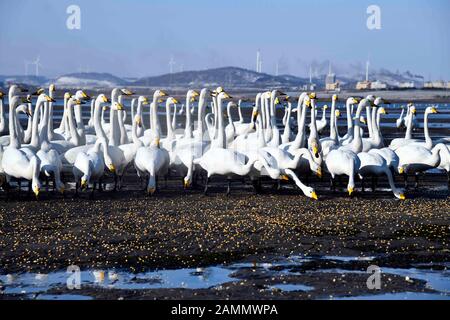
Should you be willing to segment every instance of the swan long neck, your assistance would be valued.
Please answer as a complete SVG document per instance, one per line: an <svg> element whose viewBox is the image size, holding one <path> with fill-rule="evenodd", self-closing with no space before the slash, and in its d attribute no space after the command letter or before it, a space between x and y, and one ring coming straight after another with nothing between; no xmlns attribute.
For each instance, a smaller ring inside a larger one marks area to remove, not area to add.
<svg viewBox="0 0 450 320"><path fill-rule="evenodd" d="M239 99L238 104L238 109L239 119L239 123L244 123L244 119L242 113L241 107L242 99Z"/></svg>
<svg viewBox="0 0 450 320"><path fill-rule="evenodd" d="M166 102L166 119L167 135L167 139L168 141L172 141L173 140L175 136L174 134L174 130L172 126L171 111L170 109L171 103L168 99Z"/></svg>
<svg viewBox="0 0 450 320"><path fill-rule="evenodd" d="M347 125L347 133L351 135L352 133L353 135L353 123L351 111L351 105L350 101L347 101L346 103L346 107Z"/></svg>
<svg viewBox="0 0 450 320"><path fill-rule="evenodd" d="M201 92L200 92L198 108L198 122L197 137L197 141L199 142L203 142L205 133L204 128L206 124L205 121L205 111L207 103L206 98L207 90L203 88ZM208 134L208 131L206 131L206 134Z"/></svg>
<svg viewBox="0 0 450 320"><path fill-rule="evenodd" d="M424 115L424 131L425 143L427 147L427 148L431 149L433 144L432 140L429 134L428 121L429 116L430 112L426 111Z"/></svg>
<svg viewBox="0 0 450 320"><path fill-rule="evenodd" d="M13 98L9 100L9 113L8 118L9 116L9 124L10 142L10 146L17 149L21 147L21 144L17 136L16 128L15 127L16 123L15 114L15 109L18 105L19 101L19 97L13 97Z"/></svg>
<svg viewBox="0 0 450 320"><path fill-rule="evenodd" d="M226 141L225 130L223 120L223 104L222 97L218 95L217 102L217 115L218 123L217 140L218 142L217 147L224 148L226 148Z"/></svg>
<svg viewBox="0 0 450 320"><path fill-rule="evenodd" d="M101 113L103 116L103 110L101 110L101 102L100 98L97 98L95 102L94 111L94 127L97 138L101 138L106 139L104 140L108 142L107 137L101 124Z"/></svg>
<svg viewBox="0 0 450 320"><path fill-rule="evenodd" d="M412 128L413 118L414 114L411 112L411 108L409 105L408 110L409 117L408 115L407 117L407 122L406 126L407 126L405 135L405 139L412 139Z"/></svg>
<svg viewBox="0 0 450 320"><path fill-rule="evenodd" d="M30 146L37 148L39 145L39 131L38 124L40 117L40 111L43 103L44 103L42 99L38 98L35 109L33 114L32 129L32 133L31 137Z"/></svg>
<svg viewBox="0 0 450 320"><path fill-rule="evenodd" d="M50 140L53 138L53 133L54 127L53 120L54 114L53 110L54 110L53 102L49 102L49 111L48 128L48 132L47 134ZM50 98L54 99L54 91L53 89L49 89L49 94Z"/></svg>
<svg viewBox="0 0 450 320"><path fill-rule="evenodd" d="M153 121L152 125L153 139L158 138L160 138L161 134L159 119L158 114L157 116L158 98L156 91L153 97L153 102L151 106L152 121Z"/></svg>
<svg viewBox="0 0 450 320"><path fill-rule="evenodd" d="M316 110L315 99L311 99L311 114L310 131L310 136L316 137L318 136L316 122L316 117L315 113Z"/></svg>
<svg viewBox="0 0 450 320"><path fill-rule="evenodd" d="M372 118L372 114L370 108L371 108L370 106L366 106L367 125L368 133L370 138L374 137L373 136L373 129Z"/></svg>
<svg viewBox="0 0 450 320"><path fill-rule="evenodd" d="M285 121L285 126L283 136L286 138L284 139L289 139L290 135L290 120L292 108L292 103L289 101L288 100L288 105L286 123Z"/></svg>
<svg viewBox="0 0 450 320"><path fill-rule="evenodd" d="M298 122L298 129L297 134L292 146L292 149L302 148L305 144L306 138L305 132L306 114L307 107L306 103L302 102L301 115L300 119ZM297 108L297 112L301 111Z"/></svg>
<svg viewBox="0 0 450 320"><path fill-rule="evenodd" d="M186 98L186 123L184 135L185 138L192 138L192 130L191 113L190 102L191 104L192 91L188 91Z"/></svg>
<svg viewBox="0 0 450 320"><path fill-rule="evenodd" d="M128 144L129 142L128 136L126 130L124 122L124 117L123 115L125 114L124 110L118 110L118 120L120 132L120 144Z"/></svg>
<svg viewBox="0 0 450 320"><path fill-rule="evenodd" d="M334 98L332 101L330 120L330 135L329 137L336 142L337 142L338 137L336 125L336 118L335 109L336 103Z"/></svg>
<svg viewBox="0 0 450 320"><path fill-rule="evenodd" d="M69 100L68 105L68 112L69 128L71 135L71 140L73 140L72 142L77 146L79 145L80 141L80 137L76 129L75 120L73 114L72 109L74 105L72 100Z"/></svg>
<svg viewBox="0 0 450 320"><path fill-rule="evenodd" d="M30 162L31 168L32 179L32 183L36 183L39 181L40 167L40 161L38 157L34 155Z"/></svg>

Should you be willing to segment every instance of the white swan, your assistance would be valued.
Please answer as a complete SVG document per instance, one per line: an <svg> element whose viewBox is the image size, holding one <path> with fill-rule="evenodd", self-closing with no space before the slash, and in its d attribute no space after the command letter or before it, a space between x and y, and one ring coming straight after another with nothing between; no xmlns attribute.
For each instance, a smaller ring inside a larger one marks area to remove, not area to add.
<svg viewBox="0 0 450 320"><path fill-rule="evenodd" d="M11 177L18 179L25 179L31 181L31 187L37 198L39 194L41 185L39 179L39 172L40 162L39 158L33 155L31 157L27 154L19 149L20 143L17 139L15 129L15 109L19 104L21 97L15 96L8 102L10 103L9 110L9 127L11 143L4 151L2 161L2 166L6 176L8 183Z"/></svg>
<svg viewBox="0 0 450 320"><path fill-rule="evenodd" d="M430 150L424 146L420 145L408 144L410 145L403 146L395 150L395 151L399 158L398 171L400 174L404 174L405 182L405 186L407 186L407 175L413 173L416 177L416 188L418 185L418 174L432 168L435 168L439 166L441 158L446 156L448 152L448 148L443 144L438 144Z"/></svg>
<svg viewBox="0 0 450 320"><path fill-rule="evenodd" d="M391 171L388 166L386 160L380 155L375 153L361 152L357 155L360 163L359 167L358 174L362 180L365 176L375 176L386 175L390 186L393 193L396 198L403 200L405 199L404 191L396 187Z"/></svg>
<svg viewBox="0 0 450 320"><path fill-rule="evenodd" d="M156 177L160 175L165 176L168 172L170 161L170 159L168 151L160 147L160 132L159 119L157 115L157 100L161 97L166 96L165 92L158 90L156 90L153 96L153 102L151 105L152 121L153 119L152 130L153 142L148 146L142 146L137 149L135 159L135 166L138 176L142 178L143 177L148 176L147 191L151 196L157 190Z"/></svg>
<svg viewBox="0 0 450 320"><path fill-rule="evenodd" d="M76 192L78 193L79 188L83 189L88 187L89 183L93 183L91 196L92 198L97 184L102 182L100 181L104 174L105 166L112 169L114 166L110 157L109 156L107 151L108 145L104 138L99 138L93 146L89 146L89 150L79 152L74 163L73 172L76 184Z"/></svg>

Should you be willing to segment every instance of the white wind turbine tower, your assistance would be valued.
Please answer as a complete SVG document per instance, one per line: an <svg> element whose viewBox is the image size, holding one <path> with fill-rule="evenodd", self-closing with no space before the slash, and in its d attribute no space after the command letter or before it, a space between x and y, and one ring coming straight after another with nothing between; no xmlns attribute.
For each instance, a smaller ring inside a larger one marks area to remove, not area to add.
<svg viewBox="0 0 450 320"><path fill-rule="evenodd" d="M36 72L35 74L37 78L39 75L39 68L42 68L43 67L41 63L40 62L40 56L39 56L34 60L36 61L30 62L30 64L34 64L35 66L35 72Z"/></svg>
<svg viewBox="0 0 450 320"><path fill-rule="evenodd" d="M173 56L172 55L169 61L169 65L170 73L171 74L173 73L173 69L175 64L175 61Z"/></svg>

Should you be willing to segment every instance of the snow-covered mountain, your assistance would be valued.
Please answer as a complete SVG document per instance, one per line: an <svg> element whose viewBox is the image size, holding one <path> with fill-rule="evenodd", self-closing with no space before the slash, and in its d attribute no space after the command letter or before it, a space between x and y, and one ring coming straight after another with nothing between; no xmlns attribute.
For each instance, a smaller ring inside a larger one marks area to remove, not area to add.
<svg viewBox="0 0 450 320"><path fill-rule="evenodd" d="M108 88L116 86L124 85L128 85L128 82L118 77L112 75L108 73L74 73L61 76L57 78L53 81L58 87L67 88L79 88L87 87L94 88Z"/></svg>

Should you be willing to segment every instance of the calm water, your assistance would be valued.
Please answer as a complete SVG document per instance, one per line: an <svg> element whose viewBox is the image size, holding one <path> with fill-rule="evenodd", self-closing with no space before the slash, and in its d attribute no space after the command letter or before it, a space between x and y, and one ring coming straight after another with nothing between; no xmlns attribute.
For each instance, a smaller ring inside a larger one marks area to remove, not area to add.
<svg viewBox="0 0 450 320"><path fill-rule="evenodd" d="M293 256L270 262L254 264L250 263L237 263L226 265L219 265L200 268L186 268L162 270L155 270L139 273L132 273L122 270L81 270L81 286L97 286L107 289L125 289L140 290L147 289L180 288L192 289L213 288L219 290L224 283L241 281L232 274L239 270L257 267L273 275L292 275L299 274L290 270L314 259L322 259L340 262L365 261L369 264L374 257L352 257L328 256L307 258L298 256ZM427 282L426 286L431 289L436 290L436 293L418 293L404 292L375 295L335 297L327 297L334 299L441 299L450 300L450 278L449 263L443 263L446 269L437 271L431 270L432 264L426 265L418 265L414 268L407 269L397 268L381 268L382 274L390 274L412 279L419 279ZM27 273L0 275L0 280L3 285L5 294L24 294L31 298L53 300L78 300L91 299L92 297L77 294L75 289L72 294L53 295L45 292L52 288L65 286L69 275L65 270L46 274L36 273ZM299 283L284 283L280 282L266 287L265 290L279 290L288 292L295 291L312 291L314 287ZM354 270L334 269L330 268L311 271L306 271L319 277L324 273L357 273L366 274L366 270ZM281 271L276 271L276 266L282 266ZM423 267L430 267L430 269L423 269Z"/></svg>

